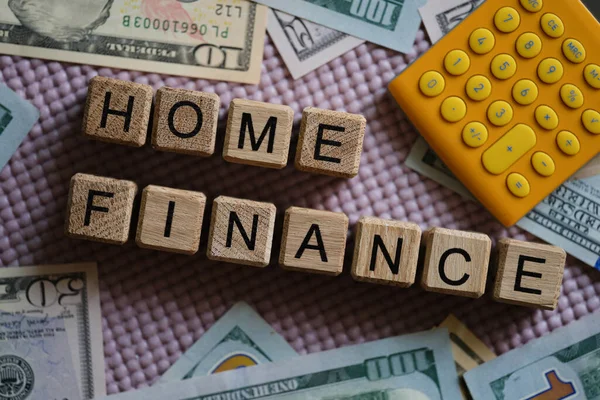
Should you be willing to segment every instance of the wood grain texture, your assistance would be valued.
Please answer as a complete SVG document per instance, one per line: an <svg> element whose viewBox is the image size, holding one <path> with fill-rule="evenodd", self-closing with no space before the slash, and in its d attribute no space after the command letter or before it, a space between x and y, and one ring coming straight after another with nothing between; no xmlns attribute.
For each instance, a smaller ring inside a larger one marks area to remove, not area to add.
<svg viewBox="0 0 600 400"><path fill-rule="evenodd" d="M134 182L79 173L73 176L70 183L65 232L70 237L114 244L124 244L128 239L134 201L137 191L137 186Z"/></svg>
<svg viewBox="0 0 600 400"><path fill-rule="evenodd" d="M349 220L345 214L334 212L295 207L289 207L285 213L279 262L282 268L296 271L317 273L337 276L343 271L343 265Z"/></svg>
<svg viewBox="0 0 600 400"><path fill-rule="evenodd" d="M359 169L366 124L365 118L361 115L309 107L304 109L302 119L296 153L295 166L298 170L339 177L350 178L357 175Z"/></svg>
<svg viewBox="0 0 600 400"><path fill-rule="evenodd" d="M276 206L270 203L259 202L223 196L219 196L214 200L213 205L208 243L207 255L209 259L259 267L266 267L270 261L276 211Z"/></svg>
<svg viewBox="0 0 600 400"><path fill-rule="evenodd" d="M556 308L561 286L566 258L566 254L564 250L558 247L549 245L504 238L497 242L497 272L494 286L493 297L496 301L551 310Z"/></svg>
<svg viewBox="0 0 600 400"><path fill-rule="evenodd" d="M148 85L104 77L96 76L89 81L88 92L85 106L82 126L84 136L93 139L137 147L144 145L147 135L153 95L153 88Z"/></svg>
<svg viewBox="0 0 600 400"><path fill-rule="evenodd" d="M424 233L423 240L426 246L424 264L424 269L421 284L425 290L435 292L475 298L481 297L485 290L491 250L491 240L487 235L478 233L461 231L442 228L431 228Z"/></svg>
<svg viewBox="0 0 600 400"><path fill-rule="evenodd" d="M195 254L199 247L206 197L203 193L192 191L175 189L152 185L148 185L142 192L141 204L136 236L136 242L139 247L191 255Z"/></svg>
<svg viewBox="0 0 600 400"><path fill-rule="evenodd" d="M358 281L365 281L379 284L394 285L400 287L408 287L414 283L416 274L421 236L421 230L419 226L413 223L387 220L373 217L363 217L357 222L354 253L351 272L354 279Z"/></svg>
<svg viewBox="0 0 600 400"><path fill-rule="evenodd" d="M234 99L230 105L223 154L223 158L229 162L259 166L277 169L283 168L287 165L294 113L290 107L286 106L242 99Z"/></svg>
<svg viewBox="0 0 600 400"><path fill-rule="evenodd" d="M158 150L205 157L212 155L215 150L215 146L220 104L220 98L217 94L166 87L162 87L157 91L155 105L152 134L152 147Z"/></svg>

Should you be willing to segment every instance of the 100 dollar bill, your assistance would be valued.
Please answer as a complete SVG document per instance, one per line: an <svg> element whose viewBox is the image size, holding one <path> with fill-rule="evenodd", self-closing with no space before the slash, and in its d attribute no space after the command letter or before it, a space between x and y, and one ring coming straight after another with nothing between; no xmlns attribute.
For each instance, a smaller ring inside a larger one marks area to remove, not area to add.
<svg viewBox="0 0 600 400"><path fill-rule="evenodd" d="M155 1L133 0L9 0L0 3L0 53L151 72L248 83L258 83L260 78L266 23L267 8L244 0L159 0Z"/></svg>

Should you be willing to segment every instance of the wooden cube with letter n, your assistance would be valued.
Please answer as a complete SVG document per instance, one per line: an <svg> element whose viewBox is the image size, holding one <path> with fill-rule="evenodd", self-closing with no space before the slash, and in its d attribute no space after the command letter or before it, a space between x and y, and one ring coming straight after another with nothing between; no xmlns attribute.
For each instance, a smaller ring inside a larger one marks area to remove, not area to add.
<svg viewBox="0 0 600 400"><path fill-rule="evenodd" d="M153 96L153 88L148 85L104 77L96 76L90 80L83 119L83 134L90 138L110 142L139 147L145 143L148 129Z"/></svg>
<svg viewBox="0 0 600 400"><path fill-rule="evenodd" d="M497 301L552 310L556 308L561 286L566 258L566 254L564 250L558 247L538 243L526 242L506 238L499 240L497 245L498 257L498 268L494 287L493 298Z"/></svg>
<svg viewBox="0 0 600 400"><path fill-rule="evenodd" d="M284 269L333 275L339 275L343 270L343 263L347 236L348 218L345 214L334 212L295 207L291 207L286 210L283 229L279 263Z"/></svg>
<svg viewBox="0 0 600 400"><path fill-rule="evenodd" d="M137 186L134 182L79 173L71 178L66 223L66 234L71 237L116 244L124 244L128 239L134 201L137 191Z"/></svg>
<svg viewBox="0 0 600 400"><path fill-rule="evenodd" d="M350 178L356 176L358 173L362 151L366 122L365 118L361 115L340 112L309 107L304 109L296 153L295 166L300 170L339 177Z"/></svg>
<svg viewBox="0 0 600 400"><path fill-rule="evenodd" d="M485 290L491 250L491 239L484 234L439 228L431 228L425 232L423 237L426 247L423 276L421 284L424 290L475 298L481 297Z"/></svg>
<svg viewBox="0 0 600 400"><path fill-rule="evenodd" d="M276 208L274 204L233 198L224 196L220 196L214 200L213 205L207 253L209 259L261 267L268 266L270 259L276 212Z"/></svg>
<svg viewBox="0 0 600 400"><path fill-rule="evenodd" d="M386 220L372 217L363 217L358 221L352 269L352 275L355 280L406 287L414 283L416 274L421 236L421 230L419 226L413 223Z"/></svg>
<svg viewBox="0 0 600 400"><path fill-rule="evenodd" d="M287 164L294 114L292 109L288 106L272 104L242 99L234 99L230 105L223 153L223 157L226 161L278 169L284 168Z"/></svg>

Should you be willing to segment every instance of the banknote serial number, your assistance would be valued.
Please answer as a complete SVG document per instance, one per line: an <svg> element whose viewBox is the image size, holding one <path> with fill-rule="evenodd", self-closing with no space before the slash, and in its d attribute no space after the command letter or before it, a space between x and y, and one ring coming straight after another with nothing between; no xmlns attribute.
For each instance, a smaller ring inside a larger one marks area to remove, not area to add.
<svg viewBox="0 0 600 400"><path fill-rule="evenodd" d="M217 37L228 39L229 27L223 27L216 25L199 24L195 23L182 22L175 20L163 20L156 18L138 17L140 16L133 17L129 15L123 15L122 25L127 28L134 28L152 30L185 34L198 35L204 36L210 33Z"/></svg>

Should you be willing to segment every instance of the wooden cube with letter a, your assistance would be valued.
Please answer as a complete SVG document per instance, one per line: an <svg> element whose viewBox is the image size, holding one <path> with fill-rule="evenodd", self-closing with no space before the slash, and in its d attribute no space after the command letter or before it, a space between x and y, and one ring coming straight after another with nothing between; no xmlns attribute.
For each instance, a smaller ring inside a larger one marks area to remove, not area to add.
<svg viewBox="0 0 600 400"><path fill-rule="evenodd" d="M142 196L136 238L136 242L139 247L159 250L192 255L198 251L206 199L203 193L192 191L175 189L152 185L148 185L142 192Z"/></svg>
<svg viewBox="0 0 600 400"><path fill-rule="evenodd" d="M291 207L286 210L283 229L279 263L284 269L333 275L339 275L343 270L343 263L347 236L348 218L345 214L341 213L295 207Z"/></svg>
<svg viewBox="0 0 600 400"><path fill-rule="evenodd" d="M556 308L561 286L566 258L565 250L555 246L503 238L497 243L498 265L496 278L494 286L493 298L497 301L552 310Z"/></svg>
<svg viewBox="0 0 600 400"><path fill-rule="evenodd" d="M223 153L223 157L226 161L278 169L284 168L287 164L294 114L292 109L288 106L272 104L242 99L234 99L230 106Z"/></svg>
<svg viewBox="0 0 600 400"><path fill-rule="evenodd" d="M439 228L431 228L424 233L423 238L426 246L423 277L421 283L423 288L428 291L477 298L482 296L485 290L491 250L491 239L484 234Z"/></svg>
<svg viewBox="0 0 600 400"><path fill-rule="evenodd" d="M159 150L199 156L209 156L214 153L220 104L220 98L217 94L181 89L176 89L168 87L162 87L157 92L153 122L152 141L153 148Z"/></svg>
<svg viewBox="0 0 600 400"><path fill-rule="evenodd" d="M365 118L361 115L340 112L309 107L304 109L296 153L295 166L300 170L339 177L350 178L358 175L366 124Z"/></svg>
<svg viewBox="0 0 600 400"><path fill-rule="evenodd" d="M148 85L104 77L96 76L90 80L83 118L83 134L89 138L138 147L142 146L146 142L153 96L153 88Z"/></svg>
<svg viewBox="0 0 600 400"><path fill-rule="evenodd" d="M73 176L70 183L70 187L65 231L68 236L78 238L116 244L124 244L128 239L134 201L137 191L137 186L134 182L79 173Z"/></svg>
<svg viewBox="0 0 600 400"><path fill-rule="evenodd" d="M233 198L224 196L220 196L214 200L213 205L207 253L208 259L261 267L268 266L270 259L276 212L276 208L273 204Z"/></svg>
<svg viewBox="0 0 600 400"><path fill-rule="evenodd" d="M414 283L416 274L421 236L421 230L419 226L413 223L386 220L372 217L363 217L358 222L356 230L356 237L352 269L352 275L355 280L406 287Z"/></svg>

